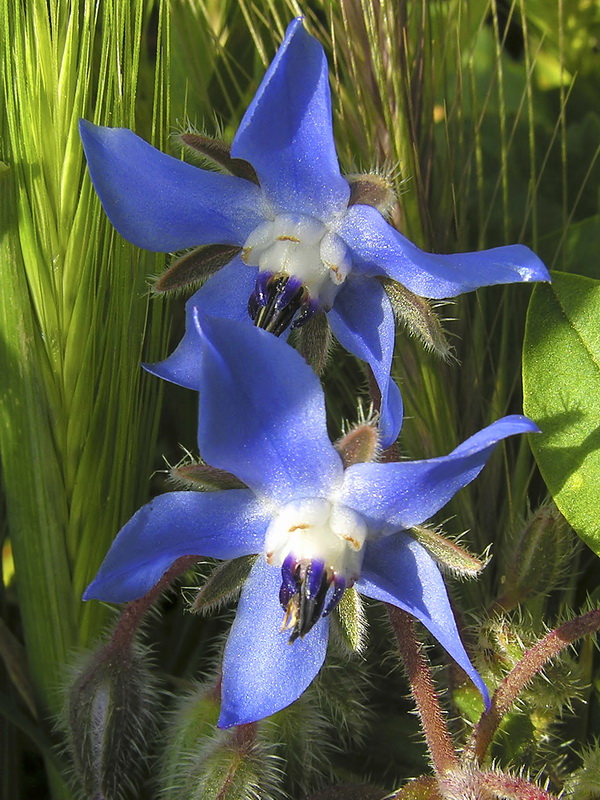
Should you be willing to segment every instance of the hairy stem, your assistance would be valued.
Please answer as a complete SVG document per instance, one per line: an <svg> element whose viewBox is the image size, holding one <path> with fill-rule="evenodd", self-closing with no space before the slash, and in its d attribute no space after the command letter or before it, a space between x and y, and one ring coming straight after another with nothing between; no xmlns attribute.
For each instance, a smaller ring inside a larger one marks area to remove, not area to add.
<svg viewBox="0 0 600 800"><path fill-rule="evenodd" d="M476 726L464 754L465 761L471 760L481 764L486 755L496 731L503 717L509 710L523 689L543 668L546 663L575 641L584 636L600 630L600 609L596 609L564 624L549 633L526 653L504 680L493 695L490 708L482 716Z"/></svg>
<svg viewBox="0 0 600 800"><path fill-rule="evenodd" d="M410 685L433 764L437 774L442 775L445 771L458 767L458 759L452 743L432 678L430 666L414 631L413 621L408 613L391 605L387 605L388 614L396 636L400 653L406 669Z"/></svg>
<svg viewBox="0 0 600 800"><path fill-rule="evenodd" d="M143 617L161 593L169 587L171 583L191 566L198 561L198 556L183 556L176 560L152 589L140 598L127 604L117 622L108 645L109 648L121 649L130 645L134 635L142 621Z"/></svg>

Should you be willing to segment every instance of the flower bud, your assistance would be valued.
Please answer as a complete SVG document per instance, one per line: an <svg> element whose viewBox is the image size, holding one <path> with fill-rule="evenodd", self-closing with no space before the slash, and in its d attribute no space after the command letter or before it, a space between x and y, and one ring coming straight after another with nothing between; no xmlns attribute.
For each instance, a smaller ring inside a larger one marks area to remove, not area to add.
<svg viewBox="0 0 600 800"><path fill-rule="evenodd" d="M160 781L161 796L167 800L253 800L258 797L270 798L280 796L278 789L281 778L279 767L270 750L257 736L257 724L253 723L224 730L216 728L219 711L219 688L214 685L199 685L194 692L183 700L173 718L166 738L167 744Z"/></svg>
<svg viewBox="0 0 600 800"><path fill-rule="evenodd" d="M126 797L142 773L149 736L154 733L153 712L157 693L151 673L146 665L147 655L139 645L135 650L128 644L120 648L111 643L98 650L81 670L69 690L66 703L64 725L67 731L68 742L76 777L86 797L113 800Z"/></svg>
<svg viewBox="0 0 600 800"><path fill-rule="evenodd" d="M569 557L573 549L573 540L568 523L552 502L539 507L531 516L519 534L513 548L511 558L501 577L502 593L495 605L509 610L525 600L540 594L545 594L557 586L570 560Z"/></svg>

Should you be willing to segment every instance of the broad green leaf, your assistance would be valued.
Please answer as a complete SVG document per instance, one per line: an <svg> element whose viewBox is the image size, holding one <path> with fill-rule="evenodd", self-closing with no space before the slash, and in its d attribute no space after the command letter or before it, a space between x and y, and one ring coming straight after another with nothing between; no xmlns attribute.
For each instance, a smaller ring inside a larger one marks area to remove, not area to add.
<svg viewBox="0 0 600 800"><path fill-rule="evenodd" d="M600 554L600 495L597 490L600 480L600 282L586 277L554 272L552 285L540 285L535 289L528 313L523 360L524 410L541 428L542 434L531 437L531 443L542 474L558 507L576 531L596 553Z"/></svg>

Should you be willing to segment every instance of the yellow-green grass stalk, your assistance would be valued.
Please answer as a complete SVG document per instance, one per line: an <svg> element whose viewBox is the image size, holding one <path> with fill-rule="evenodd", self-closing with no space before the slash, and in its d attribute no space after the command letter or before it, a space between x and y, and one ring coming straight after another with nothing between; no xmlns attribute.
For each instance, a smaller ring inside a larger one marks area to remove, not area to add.
<svg viewBox="0 0 600 800"><path fill-rule="evenodd" d="M33 0L27 3L0 0L0 157L5 166L1 176L0 303L1 365L0 446L9 535L14 555L16 586L27 652L40 718L57 712L61 703L59 688L73 650L96 639L107 621L108 607L81 603L81 594L102 560L118 528L146 497L155 453L159 383L143 374L139 361L163 356L167 330L164 305L149 306L148 277L164 266L164 257L141 252L120 240L106 219L87 174L77 126L81 116L100 124L130 126L161 146L170 112L166 75L169 41L163 3L156 4L159 15L150 16L153 4L143 0Z"/></svg>

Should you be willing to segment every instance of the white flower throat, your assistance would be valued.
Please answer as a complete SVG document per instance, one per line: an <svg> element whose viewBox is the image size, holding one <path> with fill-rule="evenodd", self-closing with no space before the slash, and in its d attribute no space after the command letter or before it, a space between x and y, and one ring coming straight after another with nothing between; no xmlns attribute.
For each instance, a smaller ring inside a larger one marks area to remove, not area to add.
<svg viewBox="0 0 600 800"><path fill-rule="evenodd" d="M331 612L340 601L345 589L353 585L360 575L363 556L363 548L367 535L367 524L358 513L349 508L322 498L311 498L292 502L283 507L270 524L266 536L266 559L269 564L281 567L282 579L280 602L285 612L283 628L291 631L290 642L305 635L321 617ZM328 604L326 599L330 588L332 588Z"/></svg>
<svg viewBox="0 0 600 800"><path fill-rule="evenodd" d="M247 265L260 268L255 290L249 299L249 312L256 325L279 335L292 323L293 327L301 326L318 310L328 311L332 306L337 293L350 271L351 264L347 248L341 237L316 218L299 214L281 214L257 227L246 240L240 256Z"/></svg>

